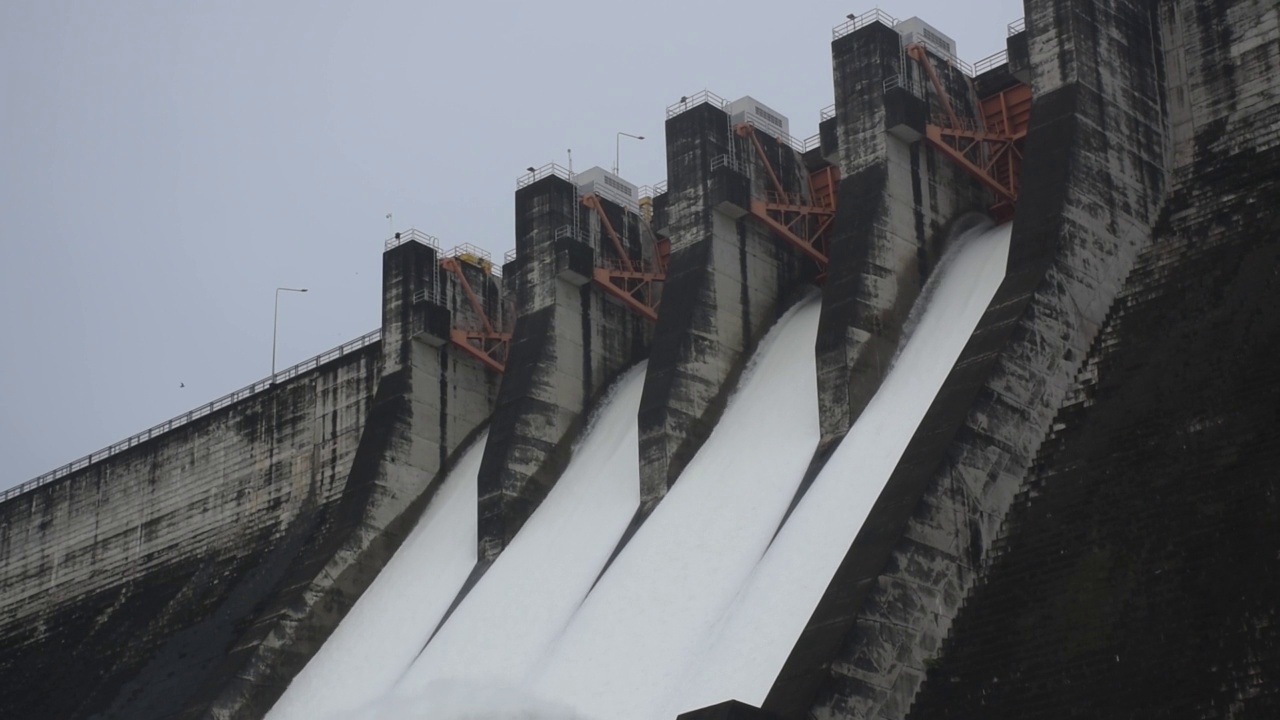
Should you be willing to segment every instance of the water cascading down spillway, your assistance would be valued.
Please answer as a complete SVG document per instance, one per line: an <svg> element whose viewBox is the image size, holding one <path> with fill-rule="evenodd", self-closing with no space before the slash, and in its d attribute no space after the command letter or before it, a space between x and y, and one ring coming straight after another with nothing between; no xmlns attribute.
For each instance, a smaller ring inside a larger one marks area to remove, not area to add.
<svg viewBox="0 0 1280 720"><path fill-rule="evenodd" d="M276 720L328 717L556 717L660 719L732 698L759 706L853 539L1004 276L1011 227L1004 226L971 232L953 244L917 303L890 371L857 422L788 514L818 440L813 354L819 304L814 297L801 302L783 317L760 345L717 427L671 491L610 562L637 505L636 418L645 365L625 373L594 416L561 480L516 538L437 629L475 559L474 485L479 453L474 447L460 462L404 547L267 717Z"/></svg>

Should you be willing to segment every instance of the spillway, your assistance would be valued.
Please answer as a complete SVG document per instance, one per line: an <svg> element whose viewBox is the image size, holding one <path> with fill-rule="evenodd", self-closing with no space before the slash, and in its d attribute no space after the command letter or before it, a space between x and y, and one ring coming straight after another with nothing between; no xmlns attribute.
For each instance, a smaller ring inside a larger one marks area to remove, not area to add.
<svg viewBox="0 0 1280 720"><path fill-rule="evenodd" d="M449 474L412 532L344 619L267 715L270 720L338 716L372 702L388 691L431 636L476 563L477 479L486 437L483 433L467 450Z"/></svg>
<svg viewBox="0 0 1280 720"><path fill-rule="evenodd" d="M688 710L733 698L760 707L793 646L939 390L1004 277L1012 225L1005 225L975 236L971 234L956 245L935 274L917 306L924 311L910 320L915 325L876 394L823 468L764 555L703 654L689 658L681 674L691 679L672 706Z"/></svg>
<svg viewBox="0 0 1280 720"><path fill-rule="evenodd" d="M643 387L645 363L627 372L603 404L561 478L523 528L494 563L401 680L396 692L412 696L427 692L445 681L467 679L518 686L526 681L575 612L599 576L639 505L636 416Z"/></svg>
<svg viewBox="0 0 1280 720"><path fill-rule="evenodd" d="M1010 232L1008 226L970 234L954 244L920 299L905 341L884 383L788 517L787 513L819 440L813 351L820 309L816 296L796 304L763 339L717 426L667 495L604 570L638 504L636 420L645 367L625 373L595 416L559 483L434 636L430 633L445 610L438 592L425 605L412 591L421 585L458 588L474 560L474 506L444 506L463 496L474 499L475 448L467 454L412 537L268 717L274 720L354 716L375 719L414 717L566 717L670 720L682 712L730 698L760 704L848 548L1004 276ZM449 537L446 548L426 548L426 537L434 531ZM439 584L428 580L434 566L450 568ZM471 548L461 551L456 537L471 532Z"/></svg>
<svg viewBox="0 0 1280 720"><path fill-rule="evenodd" d="M680 681L681 659L699 650L716 620L764 552L799 485L819 439L813 352L820 306L815 297L787 314L765 338L715 429L674 486L628 544L583 605L532 683L539 693L568 703L590 717L655 718L663 699Z"/></svg>

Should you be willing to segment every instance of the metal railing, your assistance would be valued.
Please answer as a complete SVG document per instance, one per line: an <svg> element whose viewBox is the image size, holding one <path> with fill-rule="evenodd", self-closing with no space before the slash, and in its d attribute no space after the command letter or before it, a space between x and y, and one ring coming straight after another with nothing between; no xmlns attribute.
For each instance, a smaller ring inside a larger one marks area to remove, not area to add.
<svg viewBox="0 0 1280 720"><path fill-rule="evenodd" d="M878 8L869 11L851 18L844 23L833 28L832 33L833 41L838 39L874 22L879 22L891 28L895 27L899 21Z"/></svg>
<svg viewBox="0 0 1280 720"><path fill-rule="evenodd" d="M494 263L490 251L470 243L461 243L451 248L447 253L447 257L461 260L480 267L496 278L502 278L502 270L501 265Z"/></svg>
<svg viewBox="0 0 1280 720"><path fill-rule="evenodd" d="M594 183L593 193L602 198L606 199L622 208L635 212L638 211L638 199L626 195L605 183Z"/></svg>
<svg viewBox="0 0 1280 720"><path fill-rule="evenodd" d="M906 90L916 97L923 99L924 97L923 89L908 76L894 75L885 79L883 83L883 88L886 93L893 89L901 88Z"/></svg>
<svg viewBox="0 0 1280 720"><path fill-rule="evenodd" d="M504 253L504 264L512 262L516 260L517 256L517 252L515 248L512 248Z"/></svg>
<svg viewBox="0 0 1280 720"><path fill-rule="evenodd" d="M967 76L971 78L975 77L975 73L974 66L964 61L935 43L923 37L921 44L925 46L930 52L952 66L958 69Z"/></svg>
<svg viewBox="0 0 1280 720"><path fill-rule="evenodd" d="M704 90L689 96L682 97L680 101L667 107L666 112L666 118L670 119L701 104L709 104L720 109L726 108L729 102L716 94L704 89Z"/></svg>
<svg viewBox="0 0 1280 720"><path fill-rule="evenodd" d="M492 263L491 253L486 249L467 243L462 243L452 247L448 252L448 257L459 258L468 260L477 259Z"/></svg>
<svg viewBox="0 0 1280 720"><path fill-rule="evenodd" d="M1008 35L1012 36L1024 31L1026 28L1025 17L1012 21L1008 26Z"/></svg>
<svg viewBox="0 0 1280 720"><path fill-rule="evenodd" d="M770 125L764 124L764 120L751 112L744 113L746 122L752 125L756 130L774 138L779 142L802 154L820 145L821 140L819 132L802 140L781 132L775 134L768 129Z"/></svg>
<svg viewBox="0 0 1280 720"><path fill-rule="evenodd" d="M836 112L834 103L826 107L825 107L820 110L820 122L835 118Z"/></svg>
<svg viewBox="0 0 1280 720"><path fill-rule="evenodd" d="M288 380L333 360L365 348L381 339L381 328L281 371L179 416L168 420L111 445L0 493L0 503L47 484L177 428L271 388L275 384Z"/></svg>
<svg viewBox="0 0 1280 720"><path fill-rule="evenodd" d="M418 303L430 301L434 304L442 306L446 305L442 290L439 286L429 289L424 289L416 291L413 296L413 303Z"/></svg>
<svg viewBox="0 0 1280 720"><path fill-rule="evenodd" d="M1007 49L993 54L974 63L973 67L975 75L983 73L987 71L1008 63L1008 54Z"/></svg>
<svg viewBox="0 0 1280 720"><path fill-rule="evenodd" d="M640 187L638 191L639 197L648 197L652 198L667 192L667 181L665 180L653 185L645 185Z"/></svg>
<svg viewBox="0 0 1280 720"><path fill-rule="evenodd" d="M384 242L384 250L390 250L403 244L410 242L417 242L433 248L438 251L441 249L438 238L422 232L414 228L399 232Z"/></svg>
<svg viewBox="0 0 1280 720"><path fill-rule="evenodd" d="M523 188L537 181L553 175L569 181L573 180L573 173L567 169L555 163L549 163L537 168L533 171L520 176L517 180L517 189Z"/></svg>
<svg viewBox="0 0 1280 720"><path fill-rule="evenodd" d="M572 225L564 225L556 229L553 239L558 240L564 238L571 238L590 245L590 233L584 228L576 228Z"/></svg>
<svg viewBox="0 0 1280 720"><path fill-rule="evenodd" d="M739 160L726 154L722 154L712 158L710 162L710 170L714 171L722 167L726 167L739 173L744 175L748 174L745 164Z"/></svg>

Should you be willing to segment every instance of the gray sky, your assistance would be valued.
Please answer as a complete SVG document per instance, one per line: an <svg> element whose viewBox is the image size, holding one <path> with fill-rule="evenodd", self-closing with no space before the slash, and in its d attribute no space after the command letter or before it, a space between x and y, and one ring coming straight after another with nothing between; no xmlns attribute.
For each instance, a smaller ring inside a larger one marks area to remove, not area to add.
<svg viewBox="0 0 1280 720"><path fill-rule="evenodd" d="M797 138L815 133L820 109L832 103L830 28L870 8L823 0L795 4L653 0L645 3L529 2L346 2L7 0L0 4L0 243L0 489L10 487L267 376L270 370L274 287L308 287L309 294L281 296L278 366L284 368L379 327L380 257L391 211L397 230L414 226L451 245L470 241L499 257L513 245L514 182L527 166L565 161L571 147L575 169L612 165L617 130L647 136L644 142L623 139L620 174L639 185L665 179L664 107L705 88L731 100L749 94L788 115ZM902 0L881 7L900 20L917 15L956 39L960 56L971 62L1004 48L1006 25L1023 14L1017 0L974 3Z"/></svg>

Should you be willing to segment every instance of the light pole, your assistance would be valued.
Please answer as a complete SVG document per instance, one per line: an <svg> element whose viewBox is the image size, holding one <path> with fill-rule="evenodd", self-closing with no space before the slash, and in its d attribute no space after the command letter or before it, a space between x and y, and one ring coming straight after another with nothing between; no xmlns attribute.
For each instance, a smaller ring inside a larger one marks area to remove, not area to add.
<svg viewBox="0 0 1280 720"><path fill-rule="evenodd" d="M621 137L625 136L633 139L644 140L644 136L635 135L623 132L617 132L615 140L615 164L613 168L613 174L618 176L619 172L620 142Z"/></svg>
<svg viewBox="0 0 1280 720"><path fill-rule="evenodd" d="M277 287L275 291L275 308L273 316L273 335L272 358L272 367L271 372L272 382L274 382L276 363L276 344L278 325L278 315L279 293L282 291L303 293L308 292L306 288L297 288Z"/></svg>

